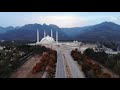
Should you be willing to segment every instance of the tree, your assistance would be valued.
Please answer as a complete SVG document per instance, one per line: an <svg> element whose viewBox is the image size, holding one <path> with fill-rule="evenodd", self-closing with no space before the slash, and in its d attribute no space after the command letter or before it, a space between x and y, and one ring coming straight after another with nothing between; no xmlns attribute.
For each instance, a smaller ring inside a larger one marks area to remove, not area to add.
<svg viewBox="0 0 120 90"><path fill-rule="evenodd" d="M90 69L91 71L91 65L88 63L83 63L82 67L82 71L85 73L87 73Z"/></svg>
<svg viewBox="0 0 120 90"><path fill-rule="evenodd" d="M105 61L105 65L110 68L113 68L115 66L116 62L117 61L112 58L111 58Z"/></svg>
<svg viewBox="0 0 120 90"><path fill-rule="evenodd" d="M55 64L53 60L50 59L48 65L48 66L53 67L54 67L54 63Z"/></svg>
<svg viewBox="0 0 120 90"><path fill-rule="evenodd" d="M117 61L117 63L114 67L114 71L120 75L120 61Z"/></svg>
<svg viewBox="0 0 120 90"><path fill-rule="evenodd" d="M41 49L42 52L46 52L47 50L48 49L44 46L42 46Z"/></svg>
<svg viewBox="0 0 120 90"><path fill-rule="evenodd" d="M72 50L71 55L73 57L75 61L78 61L80 59L81 53L82 52L80 52L76 49L74 50Z"/></svg>
<svg viewBox="0 0 120 90"><path fill-rule="evenodd" d="M92 64L92 68L95 72L96 70L100 72L101 72L102 69L100 65L98 64Z"/></svg>
<svg viewBox="0 0 120 90"><path fill-rule="evenodd" d="M103 73L102 77L103 75L103 78L111 78L111 75L110 74L106 72L107 73Z"/></svg>
<svg viewBox="0 0 120 90"><path fill-rule="evenodd" d="M46 72L47 70L47 74L48 72L49 77L52 77L54 73L54 68L53 68L49 66L48 65Z"/></svg>
<svg viewBox="0 0 120 90"><path fill-rule="evenodd" d="M86 55L90 57L92 57L94 53L94 50L89 48L85 50L84 53Z"/></svg>
<svg viewBox="0 0 120 90"><path fill-rule="evenodd" d="M96 78L96 75L95 75L93 70L92 69L87 72L87 77L90 78Z"/></svg>
<svg viewBox="0 0 120 90"><path fill-rule="evenodd" d="M36 63L36 64L33 68L32 72L35 73L40 71L40 63Z"/></svg>

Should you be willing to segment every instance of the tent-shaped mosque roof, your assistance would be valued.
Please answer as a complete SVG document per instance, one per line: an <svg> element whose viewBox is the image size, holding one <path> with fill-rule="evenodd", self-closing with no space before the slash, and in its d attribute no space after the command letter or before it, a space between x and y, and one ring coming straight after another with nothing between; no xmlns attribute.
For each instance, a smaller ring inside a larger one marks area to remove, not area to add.
<svg viewBox="0 0 120 90"><path fill-rule="evenodd" d="M43 44L50 44L54 42L55 42L54 38L53 38L48 35L47 36L41 39L40 43Z"/></svg>

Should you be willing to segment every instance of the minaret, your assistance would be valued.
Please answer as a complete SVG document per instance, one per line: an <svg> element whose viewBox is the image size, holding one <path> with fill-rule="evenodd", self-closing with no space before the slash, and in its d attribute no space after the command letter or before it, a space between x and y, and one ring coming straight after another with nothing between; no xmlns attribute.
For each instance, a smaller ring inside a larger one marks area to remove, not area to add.
<svg viewBox="0 0 120 90"><path fill-rule="evenodd" d="M56 43L58 43L58 33L56 29Z"/></svg>
<svg viewBox="0 0 120 90"><path fill-rule="evenodd" d="M44 29L44 39L46 37L46 33Z"/></svg>
<svg viewBox="0 0 120 90"><path fill-rule="evenodd" d="M53 38L53 33L51 28L51 38Z"/></svg>
<svg viewBox="0 0 120 90"><path fill-rule="evenodd" d="M37 28L37 42L39 42L39 32Z"/></svg>

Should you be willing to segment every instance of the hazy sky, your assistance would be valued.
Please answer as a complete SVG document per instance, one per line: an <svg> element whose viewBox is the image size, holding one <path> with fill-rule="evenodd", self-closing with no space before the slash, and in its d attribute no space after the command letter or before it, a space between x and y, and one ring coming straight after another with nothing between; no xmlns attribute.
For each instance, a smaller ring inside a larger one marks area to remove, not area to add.
<svg viewBox="0 0 120 90"><path fill-rule="evenodd" d="M35 23L42 24L44 23L49 24L54 24L59 26L60 27L79 27L91 25L97 24L105 21L110 21L114 22L118 24L120 24L120 12L0 12L0 26L6 27L7 26L22 26L26 24L31 24Z"/></svg>

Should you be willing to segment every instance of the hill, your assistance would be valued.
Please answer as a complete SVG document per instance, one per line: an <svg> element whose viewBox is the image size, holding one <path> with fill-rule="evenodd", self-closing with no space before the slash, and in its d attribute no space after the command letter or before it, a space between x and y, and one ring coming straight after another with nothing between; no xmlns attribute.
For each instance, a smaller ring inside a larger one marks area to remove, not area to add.
<svg viewBox="0 0 120 90"><path fill-rule="evenodd" d="M64 32L57 26L55 25L51 25L53 24L49 25L43 24L44 25L38 24L29 24L25 25L21 27L12 29L13 30L8 30L4 33L1 33L0 36L0 40L27 40L36 41L36 33L38 28L40 35L40 39L43 38L44 30L45 30L47 35L50 35L50 32L52 28L53 34L54 39L56 35L56 31L58 31L58 33L59 37L60 35L59 40L64 40L68 39Z"/></svg>
<svg viewBox="0 0 120 90"><path fill-rule="evenodd" d="M69 28L60 28L57 26L52 24L48 25L44 24L43 25L39 24L27 24L21 27L12 27L12 26L4 28L2 27L0 27L0 40L27 40L36 41L36 33L37 29L39 30L40 34L40 39L43 38L44 29L46 31L47 35L50 35L51 28L53 31L53 36L55 39L56 35L56 31L58 31L59 39L60 40L70 40L87 41L91 41L95 42L104 41L113 41L117 42L116 41L120 42L120 25L116 24L112 22L102 22L102 23L90 26L81 27Z"/></svg>
<svg viewBox="0 0 120 90"><path fill-rule="evenodd" d="M73 38L78 40L85 41L107 41L105 40L112 41L120 41L120 25L116 24L112 22L102 22L102 23L91 26L82 27L74 28L62 28L63 31L68 35L72 35Z"/></svg>

